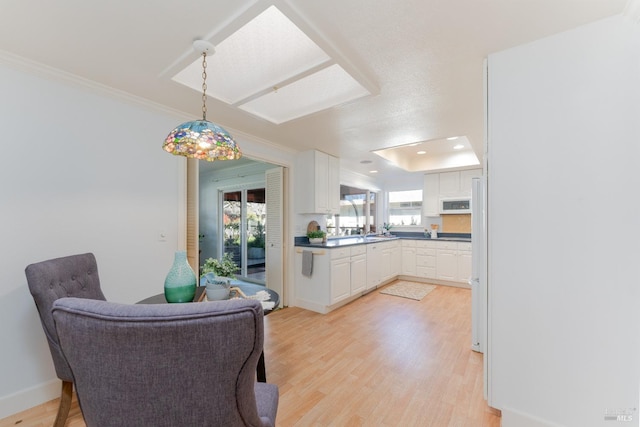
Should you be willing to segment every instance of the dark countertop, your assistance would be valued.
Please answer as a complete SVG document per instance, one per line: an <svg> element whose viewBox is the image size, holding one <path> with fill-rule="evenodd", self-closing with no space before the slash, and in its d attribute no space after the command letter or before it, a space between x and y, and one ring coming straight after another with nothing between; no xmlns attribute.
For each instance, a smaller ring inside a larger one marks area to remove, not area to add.
<svg viewBox="0 0 640 427"><path fill-rule="evenodd" d="M326 243L316 244L310 244L307 237L295 237L294 245L301 247L330 248L334 248L357 245L376 243L388 241L408 239L409 240L423 240L465 242L471 242L471 238L470 234L462 233L441 233L437 239L432 239L429 237L425 237L423 233L398 232L390 237L374 236L369 237L357 236L350 236L333 238L329 238Z"/></svg>

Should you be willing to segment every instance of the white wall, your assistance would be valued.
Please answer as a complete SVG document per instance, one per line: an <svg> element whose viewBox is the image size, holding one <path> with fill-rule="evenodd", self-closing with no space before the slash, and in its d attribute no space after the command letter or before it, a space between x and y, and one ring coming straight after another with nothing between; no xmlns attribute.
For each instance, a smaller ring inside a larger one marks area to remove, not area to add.
<svg viewBox="0 0 640 427"><path fill-rule="evenodd" d="M184 233L179 227L179 208L184 205L184 159L168 155L161 148L162 141L179 119L105 96L70 83L47 79L0 64L0 119L2 123L2 154L0 158L0 233L2 245L0 260L0 340L3 349L0 355L0 418L59 396L59 387L34 303L27 288L24 270L28 264L50 258L85 252L96 254L103 291L109 300L130 303L163 291L163 282ZM168 236L165 242L158 241L161 230Z"/></svg>
<svg viewBox="0 0 640 427"><path fill-rule="evenodd" d="M60 396L60 388L34 303L28 291L24 270L27 264L55 257L91 251L96 255L103 290L108 300L131 303L163 291L164 278L171 265L175 250L185 248L186 162L182 157L168 155L160 147L171 128L187 119L182 115L68 75L11 57L0 57L0 116L3 134L0 161L0 233L2 245L0 260L0 368L0 419ZM229 128L245 154L254 159L292 168L294 153L272 143ZM284 298L291 293L293 264L288 262L284 274L286 290ZM287 216L292 217L290 200L293 192L292 184L285 188ZM285 243L286 259L293 259L293 244ZM287 224L290 236L294 226ZM160 242L161 232L167 237Z"/></svg>
<svg viewBox="0 0 640 427"><path fill-rule="evenodd" d="M640 218L636 200L640 183L637 164L640 157L640 27L616 17L489 56L489 137L488 150L490 403L503 410L503 426L611 426L603 417L606 410L638 407L638 389L640 365L638 304L640 292L638 281ZM636 411L632 422L619 424L638 426Z"/></svg>

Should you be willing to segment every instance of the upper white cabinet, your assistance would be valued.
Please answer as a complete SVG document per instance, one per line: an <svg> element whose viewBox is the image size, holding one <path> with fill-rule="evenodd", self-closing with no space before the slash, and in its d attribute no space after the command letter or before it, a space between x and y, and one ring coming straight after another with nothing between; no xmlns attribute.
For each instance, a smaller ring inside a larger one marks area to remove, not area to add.
<svg viewBox="0 0 640 427"><path fill-rule="evenodd" d="M471 196L471 189L472 177L482 177L482 169L473 169L468 170L428 174L424 175L423 200L423 216L440 216L440 211L439 200L442 198Z"/></svg>
<svg viewBox="0 0 640 427"><path fill-rule="evenodd" d="M460 195L460 172L457 171L453 172L447 172L439 174L439 193L440 197L454 197Z"/></svg>
<svg viewBox="0 0 640 427"><path fill-rule="evenodd" d="M478 177L482 176L482 169L472 169L468 170L440 173L439 176L439 187L440 197L448 197L471 196L471 179L474 177Z"/></svg>
<svg viewBox="0 0 640 427"><path fill-rule="evenodd" d="M460 176L460 181L459 185L460 191L460 195L471 196L472 178L477 177L482 177L482 169L472 169L470 170L464 170L459 172Z"/></svg>
<svg viewBox="0 0 640 427"><path fill-rule="evenodd" d="M313 150L298 153L296 160L296 212L303 214L339 214L340 193L339 159L322 152Z"/></svg>
<svg viewBox="0 0 640 427"><path fill-rule="evenodd" d="M439 185L440 179L439 174L425 174L424 178L423 197L423 216L439 216L439 199L440 189Z"/></svg>

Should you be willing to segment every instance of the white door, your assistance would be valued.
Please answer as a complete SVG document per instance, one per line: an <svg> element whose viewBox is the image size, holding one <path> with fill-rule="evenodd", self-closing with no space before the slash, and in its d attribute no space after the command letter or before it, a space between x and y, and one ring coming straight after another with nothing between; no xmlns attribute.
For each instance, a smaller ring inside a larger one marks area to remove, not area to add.
<svg viewBox="0 0 640 427"><path fill-rule="evenodd" d="M283 180L283 167L276 168L265 171L266 185L266 204L267 218L265 230L266 230L266 286L276 292L280 295L280 304L283 305L284 299L284 255L284 250L283 243L284 239L283 196L284 189Z"/></svg>

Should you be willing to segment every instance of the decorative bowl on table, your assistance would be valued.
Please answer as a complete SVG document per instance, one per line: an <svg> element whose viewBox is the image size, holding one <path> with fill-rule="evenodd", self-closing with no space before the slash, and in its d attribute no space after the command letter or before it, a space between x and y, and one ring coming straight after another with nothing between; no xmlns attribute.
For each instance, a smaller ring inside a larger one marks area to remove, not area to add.
<svg viewBox="0 0 640 427"><path fill-rule="evenodd" d="M230 284L231 278L217 276L213 273L208 273L203 275L201 279L201 285L206 287L205 291L207 296L207 301L222 300L229 299L230 295Z"/></svg>
<svg viewBox="0 0 640 427"><path fill-rule="evenodd" d="M325 240L321 237L317 238L309 238L309 242L312 244L319 244L323 243L323 240Z"/></svg>

